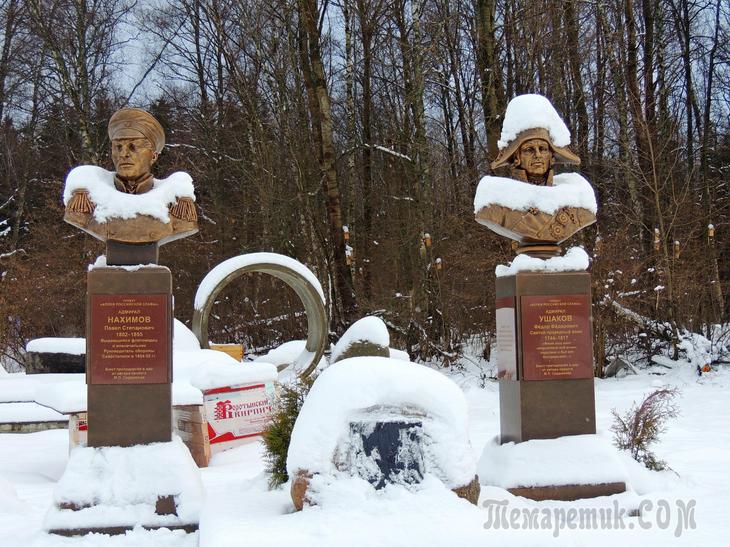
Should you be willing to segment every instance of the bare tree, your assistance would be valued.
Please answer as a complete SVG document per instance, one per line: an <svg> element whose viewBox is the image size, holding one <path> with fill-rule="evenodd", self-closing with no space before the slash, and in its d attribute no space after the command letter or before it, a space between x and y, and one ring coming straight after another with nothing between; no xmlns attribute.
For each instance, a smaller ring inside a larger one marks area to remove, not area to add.
<svg viewBox="0 0 730 547"><path fill-rule="evenodd" d="M328 237L331 247L326 251L330 258L330 273L334 290L331 321L336 330L341 330L353 321L356 310L356 302L351 273L346 260L340 192L335 162L336 158L334 143L331 102L325 74L321 45L324 11L317 0L297 0L297 6L300 28L299 43L301 64L308 96L308 101L311 125L320 165L328 219Z"/></svg>
<svg viewBox="0 0 730 547"><path fill-rule="evenodd" d="M76 160L98 162L103 140L95 126L96 105L105 97L106 92L113 87L111 68L122 62L114 59L122 43L118 35L119 23L129 15L132 5L125 0L28 0L26 4L33 30L44 44L48 71L44 80L47 93L57 101L67 105L72 112L71 129L79 135L80 144Z"/></svg>

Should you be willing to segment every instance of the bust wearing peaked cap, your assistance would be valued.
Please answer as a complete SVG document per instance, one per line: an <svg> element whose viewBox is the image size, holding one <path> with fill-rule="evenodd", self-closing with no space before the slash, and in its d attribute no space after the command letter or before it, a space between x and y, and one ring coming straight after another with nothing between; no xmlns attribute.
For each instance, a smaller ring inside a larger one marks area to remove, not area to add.
<svg viewBox="0 0 730 547"><path fill-rule="evenodd" d="M155 242L162 244L195 233L198 229L192 181L187 173L177 172L162 180L154 179L152 168L165 144L165 135L161 124L150 114L138 108L125 108L116 112L109 121L108 128L114 172L95 166L82 166L74 168L67 177L64 192L65 220L103 241L111 240L126 243L140 243Z"/></svg>
<svg viewBox="0 0 730 547"><path fill-rule="evenodd" d="M510 166L510 176L514 179L542 186L551 186L553 179L553 167L556 162L576 165L580 165L580 158L565 147L560 147L555 145L548 130L543 128L531 128L520 132L500 153L496 160L491 165L493 170L506 166Z"/></svg>
<svg viewBox="0 0 730 547"><path fill-rule="evenodd" d="M111 118L108 125L108 134L111 141L111 149L112 157L116 171L115 180L116 189L125 193L138 194L144 193L152 189L153 185L152 166L157 159L165 144L165 135L160 123L151 115L143 110L135 108L126 108L116 112Z"/></svg>

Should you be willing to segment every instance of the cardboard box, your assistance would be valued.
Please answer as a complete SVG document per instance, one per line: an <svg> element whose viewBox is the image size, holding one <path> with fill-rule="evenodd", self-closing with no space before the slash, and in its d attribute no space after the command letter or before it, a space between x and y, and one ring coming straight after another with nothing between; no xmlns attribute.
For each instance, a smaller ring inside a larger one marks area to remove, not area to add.
<svg viewBox="0 0 730 547"><path fill-rule="evenodd" d="M205 416L202 405L181 405L173 407L173 419L177 421L183 421L193 423L206 423Z"/></svg>
<svg viewBox="0 0 730 547"><path fill-rule="evenodd" d="M181 406L174 406L172 414L173 418L173 432L178 435L190 451L192 456L198 467L207 467L211 456L207 425L202 405L185 405Z"/></svg>
<svg viewBox="0 0 730 547"><path fill-rule="evenodd" d="M185 443L198 467L207 467L211 457L211 452L209 442L197 443L190 441L186 441Z"/></svg>
<svg viewBox="0 0 730 547"><path fill-rule="evenodd" d="M208 432L212 454L243 444L259 436L267 426L272 417L275 392L273 382L257 384L232 386L203 391L205 415L208 423Z"/></svg>

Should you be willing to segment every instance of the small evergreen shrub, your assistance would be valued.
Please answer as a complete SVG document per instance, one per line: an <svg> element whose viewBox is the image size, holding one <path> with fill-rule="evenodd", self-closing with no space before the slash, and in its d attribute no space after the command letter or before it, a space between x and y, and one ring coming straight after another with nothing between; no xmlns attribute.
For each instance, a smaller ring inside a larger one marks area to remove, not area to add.
<svg viewBox="0 0 730 547"><path fill-rule="evenodd" d="M678 409L674 402L674 398L679 394L679 389L665 387L656 390L647 396L638 407L635 403L622 417L614 408L612 412L614 420L611 430L614 434L614 443L619 449L628 451L634 460L644 464L650 470L664 470L668 468L666 462L659 460L651 450L650 446L658 441L660 434L664 432L667 420L678 417Z"/></svg>
<svg viewBox="0 0 730 547"><path fill-rule="evenodd" d="M269 487L274 488L287 482L289 477L286 468L287 455L293 428L303 403L315 379L311 376L304 379L298 379L295 383L282 385L275 404L274 415L269 425L263 433L267 464L267 470L271 475L269 482Z"/></svg>

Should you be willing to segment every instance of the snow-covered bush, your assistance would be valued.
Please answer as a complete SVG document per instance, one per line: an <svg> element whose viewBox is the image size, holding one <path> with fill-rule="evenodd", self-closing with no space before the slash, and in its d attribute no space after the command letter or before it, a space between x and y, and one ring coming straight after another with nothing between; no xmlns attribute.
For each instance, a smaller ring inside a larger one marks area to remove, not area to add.
<svg viewBox="0 0 730 547"><path fill-rule="evenodd" d="M674 402L674 398L679 394L679 390L675 388L663 387L649 394L637 407L636 403L622 417L614 408L612 412L614 420L611 430L614 434L614 444L620 449L628 451L633 459L645 465L648 469L657 471L667 469L666 462L659 460L649 447L657 442L661 433L665 431L667 420L677 417L678 409Z"/></svg>
<svg viewBox="0 0 730 547"><path fill-rule="evenodd" d="M271 475L269 483L272 488L276 487L287 482L289 478L286 467L287 456L293 428L304 401L315 379L311 376L305 379L300 378L294 382L282 384L276 399L274 414L269 425L263 433L263 439L267 463L267 470Z"/></svg>

